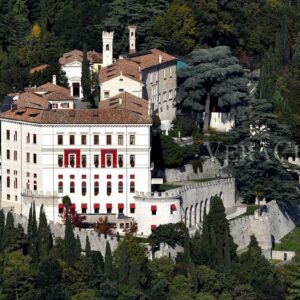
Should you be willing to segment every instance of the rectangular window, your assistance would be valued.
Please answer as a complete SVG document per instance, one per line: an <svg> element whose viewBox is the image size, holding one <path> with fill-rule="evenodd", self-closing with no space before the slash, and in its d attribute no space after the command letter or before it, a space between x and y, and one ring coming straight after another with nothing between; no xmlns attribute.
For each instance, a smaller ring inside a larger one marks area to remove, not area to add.
<svg viewBox="0 0 300 300"><path fill-rule="evenodd" d="M58 135L58 145L63 145L63 135Z"/></svg>
<svg viewBox="0 0 300 300"><path fill-rule="evenodd" d="M129 140L130 145L135 145L135 135L130 135L130 142Z"/></svg>
<svg viewBox="0 0 300 300"><path fill-rule="evenodd" d="M97 169L99 165L99 155L94 155L94 164Z"/></svg>
<svg viewBox="0 0 300 300"><path fill-rule="evenodd" d="M26 143L30 143L30 133L27 133L26 138Z"/></svg>
<svg viewBox="0 0 300 300"><path fill-rule="evenodd" d="M63 166L63 155L58 155L58 166L61 167Z"/></svg>
<svg viewBox="0 0 300 300"><path fill-rule="evenodd" d="M30 153L26 153L26 162L29 163L30 163Z"/></svg>
<svg viewBox="0 0 300 300"><path fill-rule="evenodd" d="M81 135L81 143L82 145L86 145L87 143L87 136L85 135Z"/></svg>
<svg viewBox="0 0 300 300"><path fill-rule="evenodd" d="M121 169L123 166L123 155L118 155L118 165Z"/></svg>
<svg viewBox="0 0 300 300"><path fill-rule="evenodd" d="M70 135L69 138L70 145L74 145L75 143L75 135Z"/></svg>
<svg viewBox="0 0 300 300"><path fill-rule="evenodd" d="M166 79L166 69L163 69L163 78Z"/></svg>
<svg viewBox="0 0 300 300"><path fill-rule="evenodd" d="M107 167L111 167L112 165L112 155L111 154L107 154L106 157L106 165Z"/></svg>
<svg viewBox="0 0 300 300"><path fill-rule="evenodd" d="M8 154L6 156L9 161L10 159L10 150L7 150L6 154Z"/></svg>
<svg viewBox="0 0 300 300"><path fill-rule="evenodd" d="M17 203L18 199L18 196L15 196L15 200Z"/></svg>
<svg viewBox="0 0 300 300"><path fill-rule="evenodd" d="M135 165L135 155L130 155L130 163L131 167L134 167Z"/></svg>
<svg viewBox="0 0 300 300"><path fill-rule="evenodd" d="M110 96L110 92L108 91L104 91L104 98L109 98Z"/></svg>
<svg viewBox="0 0 300 300"><path fill-rule="evenodd" d="M94 145L99 145L99 135L94 135Z"/></svg>
<svg viewBox="0 0 300 300"><path fill-rule="evenodd" d="M118 145L123 145L123 135L118 135Z"/></svg>
<svg viewBox="0 0 300 300"><path fill-rule="evenodd" d="M171 100L173 96L172 95L172 90L170 90L169 93L169 100Z"/></svg>
<svg viewBox="0 0 300 300"><path fill-rule="evenodd" d="M14 141L17 141L17 131L14 131Z"/></svg>
<svg viewBox="0 0 300 300"><path fill-rule="evenodd" d="M86 168L87 163L87 159L86 155L82 155L81 158L81 163L83 168Z"/></svg>
<svg viewBox="0 0 300 300"><path fill-rule="evenodd" d="M171 79L172 75L172 67L169 67L169 76Z"/></svg>
<svg viewBox="0 0 300 300"><path fill-rule="evenodd" d="M37 144L37 135L35 134L33 134L33 144Z"/></svg>
<svg viewBox="0 0 300 300"><path fill-rule="evenodd" d="M7 200L10 200L10 194L7 194Z"/></svg>
<svg viewBox="0 0 300 300"><path fill-rule="evenodd" d="M17 161L17 151L14 151L14 160Z"/></svg>
<svg viewBox="0 0 300 300"><path fill-rule="evenodd" d="M112 136L110 135L106 135L106 143L107 145L111 145L112 143Z"/></svg>
<svg viewBox="0 0 300 300"><path fill-rule="evenodd" d="M33 154L33 163L36 164L37 162L37 154Z"/></svg>
<svg viewBox="0 0 300 300"><path fill-rule="evenodd" d="M9 140L10 140L10 130L6 130L6 139Z"/></svg>
<svg viewBox="0 0 300 300"><path fill-rule="evenodd" d="M124 92L124 89L119 89L120 94L121 93Z"/></svg>

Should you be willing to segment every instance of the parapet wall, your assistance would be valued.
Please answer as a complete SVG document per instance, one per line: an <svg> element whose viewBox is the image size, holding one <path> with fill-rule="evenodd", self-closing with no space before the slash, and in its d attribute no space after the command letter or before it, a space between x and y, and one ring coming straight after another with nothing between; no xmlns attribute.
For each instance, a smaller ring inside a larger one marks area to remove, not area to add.
<svg viewBox="0 0 300 300"><path fill-rule="evenodd" d="M88 236L91 245L91 249L95 251L100 251L104 257L105 254L105 249L107 240L110 244L111 250L113 251L117 248L118 242L116 236L109 236L105 239L104 235L99 235L93 230L81 229L75 228L74 231L75 237L79 236L81 243L82 250L85 249L86 240L86 236ZM56 238L64 238L65 232L65 225L57 223L51 222L49 224L53 238L54 242ZM20 224L23 228L25 233L27 233L27 229L28 221L27 217L12 212L14 219L14 224L16 228ZM10 209L4 209L5 216Z"/></svg>
<svg viewBox="0 0 300 300"><path fill-rule="evenodd" d="M271 257L271 253L272 245L277 242L283 237L295 228L297 221L293 218L278 205L276 201L271 201L265 205L266 211L259 215L258 210L256 210L254 216L247 216L235 219L230 221L230 225L231 233L235 242L238 246L238 250L242 250L246 248L249 244L251 235L255 235L266 256L269 258Z"/></svg>

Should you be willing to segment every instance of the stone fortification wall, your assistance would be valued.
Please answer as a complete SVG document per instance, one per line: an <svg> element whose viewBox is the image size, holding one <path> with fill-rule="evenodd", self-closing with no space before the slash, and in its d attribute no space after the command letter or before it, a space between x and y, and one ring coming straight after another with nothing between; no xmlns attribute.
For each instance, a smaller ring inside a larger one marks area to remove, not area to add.
<svg viewBox="0 0 300 300"><path fill-rule="evenodd" d="M265 255L270 258L271 254L272 245L283 237L295 228L295 226L299 224L299 218L298 213L296 213L297 209L291 209L297 215L296 217L292 214L290 209L284 209L278 205L276 201L271 201L264 206L265 210L260 216L257 210L253 216L247 216L236 219L230 221L231 234L235 242L238 246L238 250L244 250L248 245L250 240L250 236L254 234L263 250ZM299 205L295 203L291 205L299 209Z"/></svg>
<svg viewBox="0 0 300 300"><path fill-rule="evenodd" d="M222 170L222 166L220 162L215 158L210 158L203 161L202 166L202 172L198 168L196 173L194 172L192 164L187 164L182 167L178 168L166 169L157 173L158 177L164 177L165 181L168 182L185 181L197 179L210 178L226 176L226 175Z"/></svg>
<svg viewBox="0 0 300 300"><path fill-rule="evenodd" d="M81 229L75 228L74 231L75 237L79 236L81 243L82 249L85 249L86 240L86 236L88 236L91 245L91 249L96 251L100 251L104 257L105 254L105 249L107 240L110 244L111 250L113 251L117 248L118 242L116 236L109 236L106 238L102 235L98 235L94 230L88 229ZM50 222L49 224L51 232L53 236L53 241L57 238L64 238L65 230L65 225L57 223ZM14 224L16 228L20 224L23 228L25 233L27 233L27 226L28 222L27 217L12 212L14 219ZM5 216L10 209L4 209Z"/></svg>

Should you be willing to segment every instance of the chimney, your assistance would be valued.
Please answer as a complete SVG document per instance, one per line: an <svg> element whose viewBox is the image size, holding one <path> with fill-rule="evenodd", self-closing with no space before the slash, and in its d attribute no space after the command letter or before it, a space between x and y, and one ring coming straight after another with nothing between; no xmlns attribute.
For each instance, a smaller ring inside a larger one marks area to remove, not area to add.
<svg viewBox="0 0 300 300"><path fill-rule="evenodd" d="M151 116L151 109L152 105L150 99L148 102L148 116Z"/></svg>
<svg viewBox="0 0 300 300"><path fill-rule="evenodd" d="M52 83L55 85L57 85L57 82L56 75L53 75L52 78Z"/></svg>
<svg viewBox="0 0 300 300"><path fill-rule="evenodd" d="M129 27L128 25L129 33L129 53L135 53L136 51L136 26L132 25L130 25Z"/></svg>
<svg viewBox="0 0 300 300"><path fill-rule="evenodd" d="M114 32L104 32L103 30L102 34L103 52L103 67L105 67L111 65L113 62L113 42Z"/></svg>
<svg viewBox="0 0 300 300"><path fill-rule="evenodd" d="M160 54L158 58L159 62L160 63L164 62L163 61L162 55Z"/></svg>
<svg viewBox="0 0 300 300"><path fill-rule="evenodd" d="M122 98L119 98L119 103L121 106L122 102Z"/></svg>

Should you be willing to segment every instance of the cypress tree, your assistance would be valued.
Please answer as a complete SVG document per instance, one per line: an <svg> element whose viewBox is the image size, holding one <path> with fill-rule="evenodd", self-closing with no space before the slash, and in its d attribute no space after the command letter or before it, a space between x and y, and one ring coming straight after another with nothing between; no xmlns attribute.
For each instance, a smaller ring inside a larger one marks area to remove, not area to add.
<svg viewBox="0 0 300 300"><path fill-rule="evenodd" d="M90 99L91 91L91 84L90 65L88 59L87 52L87 48L86 44L84 44L83 48L83 52L82 71L81 83L83 94L84 99L86 100Z"/></svg>
<svg viewBox="0 0 300 300"><path fill-rule="evenodd" d="M105 254L104 268L104 272L105 276L109 279L112 279L113 271L112 261L112 257L111 248L109 243L107 240Z"/></svg>
<svg viewBox="0 0 300 300"><path fill-rule="evenodd" d="M37 222L36 215L35 202L33 202L32 205L32 218L31 237L31 243L29 246L29 252L34 262L37 262L39 257L38 239L38 235Z"/></svg>
<svg viewBox="0 0 300 300"><path fill-rule="evenodd" d="M90 259L92 256L91 247L90 243L89 238L90 237L86 236L86 240L85 251L86 257Z"/></svg>
<svg viewBox="0 0 300 300"><path fill-rule="evenodd" d="M49 253L51 243L49 240L49 239L51 235L49 232L49 228L47 222L46 216L44 211L43 208L43 204L40 209L39 223L38 228L38 246L41 257L44 257L48 255Z"/></svg>
<svg viewBox="0 0 300 300"><path fill-rule="evenodd" d="M184 241L184 250L183 257L184 261L186 264L190 264L191 260L191 255L190 238L188 229L186 229Z"/></svg>
<svg viewBox="0 0 300 300"><path fill-rule="evenodd" d="M77 234L77 237L75 241L74 257L77 262L80 259L81 255L81 244L79 236Z"/></svg>
<svg viewBox="0 0 300 300"><path fill-rule="evenodd" d="M200 255L201 263L204 264L208 264L211 260L210 241L210 236L208 224L207 220L207 216L204 212L203 221L202 231L200 243L201 245L200 251Z"/></svg>
<svg viewBox="0 0 300 300"><path fill-rule="evenodd" d="M122 242L120 245L120 257L119 276L119 281L122 283L126 283L128 279L129 266L127 250L127 247L125 242Z"/></svg>
<svg viewBox="0 0 300 300"><path fill-rule="evenodd" d="M64 248L64 259L69 265L73 265L75 263L76 257L75 251L76 245L76 241L74 235L73 229L70 217L68 217L66 221L65 229Z"/></svg>
<svg viewBox="0 0 300 300"><path fill-rule="evenodd" d="M0 253L4 250L5 244L5 215L3 209L1 209L0 212Z"/></svg>
<svg viewBox="0 0 300 300"><path fill-rule="evenodd" d="M27 230L27 236L28 244L31 245L32 241L32 204L31 202L29 213L28 219Z"/></svg>
<svg viewBox="0 0 300 300"><path fill-rule="evenodd" d="M196 265L200 265L201 263L201 236L198 230L197 230L191 240L191 258L192 262Z"/></svg>
<svg viewBox="0 0 300 300"><path fill-rule="evenodd" d="M230 247L229 242L229 237L228 232L226 229L225 237L224 254L224 264L226 265L230 265L231 263Z"/></svg>
<svg viewBox="0 0 300 300"><path fill-rule="evenodd" d="M283 65L287 65L290 61L290 56L291 52L289 40L288 21L288 19L287 12L285 11L282 16L281 23L280 35L282 54L282 59Z"/></svg>
<svg viewBox="0 0 300 300"><path fill-rule="evenodd" d="M223 249L221 248L222 249L217 248L217 244L215 232L213 225L210 228L210 235L209 239L210 245L210 264L213 266L217 264L221 264L223 260L223 256L222 253Z"/></svg>
<svg viewBox="0 0 300 300"><path fill-rule="evenodd" d="M4 232L5 238L5 247L9 247L13 244L14 240L15 233L14 220L13 214L10 212L8 212L7 215L6 219L6 223Z"/></svg>

